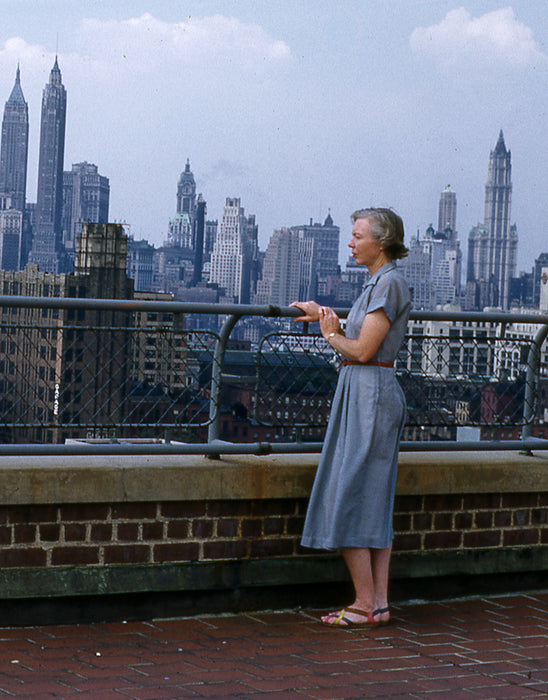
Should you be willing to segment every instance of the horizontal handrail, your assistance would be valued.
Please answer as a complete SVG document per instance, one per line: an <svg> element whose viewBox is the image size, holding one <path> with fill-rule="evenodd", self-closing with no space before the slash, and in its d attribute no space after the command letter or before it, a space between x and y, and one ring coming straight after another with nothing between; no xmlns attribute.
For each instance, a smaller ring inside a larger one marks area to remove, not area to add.
<svg viewBox="0 0 548 700"><path fill-rule="evenodd" d="M220 440L221 394L223 383L229 381L231 374L223 371L225 355L232 331L243 317L294 318L302 314L298 308L272 305L257 305L221 304L135 299L113 299L58 297L39 297L0 295L0 307L10 308L88 310L134 313L139 312L158 312L168 314L216 315L225 321L220 332L206 331L217 339L212 354L210 393L207 397L209 420L201 423L209 426L207 443L168 442L161 445L158 440L139 444L120 438L107 444L68 443L64 444L0 444L0 455L141 454L190 454L216 456L223 454L315 453L320 451L322 442L288 442L284 437L279 441L231 442ZM465 326L475 324L492 324L498 327L496 342L504 342L505 330L510 324L526 324L540 327L529 349L526 363L525 394L523 413L522 439L467 441L436 439L433 432L430 440L402 441L401 451L410 452L419 451L486 450L501 449L529 451L533 449L548 449L548 441L532 437L537 398L540 355L540 347L548 334L548 315L534 312L524 313L495 311L475 312L436 310L436 311L411 311L410 321L435 321L464 322ZM170 427L177 427L174 416L162 405L164 419L140 424L165 430L168 438ZM149 332L146 328L137 326L130 329L118 324L104 329L117 332ZM10 316L4 328L32 328L33 326L15 323ZM64 332L92 330L86 326L65 326ZM424 335L421 340L447 343L448 339ZM335 308L341 318L347 317L350 308ZM306 337L309 323L298 327ZM56 427L45 419L41 424L45 427ZM7 420L3 424L5 428L15 427ZM71 428L76 427L68 420L63 424ZM177 329L177 332L192 332L192 329ZM133 422L119 424L131 427ZM245 375L232 375L240 380ZM158 329L164 328L159 320ZM140 397L138 392L130 396Z"/></svg>
<svg viewBox="0 0 548 700"><path fill-rule="evenodd" d="M323 443L231 443L219 440L203 444L171 443L160 444L152 443L137 444L120 440L119 442L102 444L83 443L68 443L60 445L42 445L34 444L0 445L0 456L64 456L167 455L194 455L199 456L293 454L315 454L321 451ZM424 442L402 441L400 445L400 452L455 452L517 450L528 452L535 450L548 450L548 439L529 438L525 440L491 441L484 441L480 443L473 441L434 441Z"/></svg>
<svg viewBox="0 0 548 700"><path fill-rule="evenodd" d="M272 305L226 304L172 301L103 299L97 298L39 297L0 295L0 307L80 309L129 311L156 311L170 313L184 313L246 316L285 317L297 317L303 313L296 308ZM471 322L511 323L518 322L528 324L548 324L548 315L539 312L522 314L514 312L492 311L479 312L438 310L433 311L411 310L410 320L450 320ZM335 311L341 317L346 318L350 309L346 307L336 307Z"/></svg>

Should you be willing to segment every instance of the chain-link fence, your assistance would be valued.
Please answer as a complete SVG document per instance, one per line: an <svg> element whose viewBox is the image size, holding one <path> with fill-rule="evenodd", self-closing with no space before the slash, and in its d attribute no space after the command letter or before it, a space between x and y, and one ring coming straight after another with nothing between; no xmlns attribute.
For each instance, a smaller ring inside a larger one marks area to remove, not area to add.
<svg viewBox="0 0 548 700"><path fill-rule="evenodd" d="M86 440L93 439L173 440L201 443L213 438L242 442L262 441L311 442L323 440L341 360L318 333L277 330L265 334L256 342L233 344L221 333L185 328L185 313L171 306L139 304L139 310L132 309L130 301L108 310L97 310L83 303L82 308L40 307L35 300L30 319L27 308L3 307L0 324L0 443L63 443L68 439ZM538 385L544 386L536 327L516 338L507 331L512 317L505 324L485 318L474 323L455 320L449 313L445 321L429 322L415 318L396 361L396 372L407 399L408 417L404 440L456 440L459 427L512 429L516 439L521 428L543 418L546 408ZM234 307L244 316L250 308ZM536 366L530 364L537 350Z"/></svg>

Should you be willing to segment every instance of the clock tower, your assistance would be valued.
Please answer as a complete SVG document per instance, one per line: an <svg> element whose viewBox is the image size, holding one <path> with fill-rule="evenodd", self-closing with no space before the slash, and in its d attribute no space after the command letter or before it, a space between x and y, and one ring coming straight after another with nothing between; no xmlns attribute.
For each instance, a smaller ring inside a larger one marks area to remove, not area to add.
<svg viewBox="0 0 548 700"><path fill-rule="evenodd" d="M196 184L193 173L190 169L190 164L187 158L185 169L180 176L177 187L177 210L174 218L169 221L168 246L182 249L192 253L195 247L195 225L197 201L196 194Z"/></svg>
<svg viewBox="0 0 548 700"><path fill-rule="evenodd" d="M181 174L178 182L177 193L177 214L188 214L192 220L194 219L196 204L196 185L193 173L190 169L190 164L187 158L185 169Z"/></svg>

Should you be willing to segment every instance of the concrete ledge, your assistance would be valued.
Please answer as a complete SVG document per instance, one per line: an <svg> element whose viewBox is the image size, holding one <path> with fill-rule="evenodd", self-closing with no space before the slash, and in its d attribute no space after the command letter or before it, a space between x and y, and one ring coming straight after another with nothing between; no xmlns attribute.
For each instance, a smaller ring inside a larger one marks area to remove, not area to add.
<svg viewBox="0 0 548 700"><path fill-rule="evenodd" d="M172 501L189 500L307 498L310 492L319 455L285 455L225 457L217 461L198 456L92 457L86 456L56 457L5 457L0 460L0 505ZM548 491L548 451L539 451L532 456L503 452L401 453L397 490L398 495L409 495L523 492Z"/></svg>
<svg viewBox="0 0 548 700"><path fill-rule="evenodd" d="M276 558L239 561L200 562L151 565L81 566L42 568L15 568L0 571L0 599L54 598L68 596L89 596L139 593L217 591L278 586L290 585L310 585L327 584L349 581L348 573L341 557L334 555L319 555L298 559ZM548 571L548 549L508 548L500 550L482 550L451 552L427 552L419 554L395 553L392 561L391 580L430 579L460 575L466 576L541 571Z"/></svg>

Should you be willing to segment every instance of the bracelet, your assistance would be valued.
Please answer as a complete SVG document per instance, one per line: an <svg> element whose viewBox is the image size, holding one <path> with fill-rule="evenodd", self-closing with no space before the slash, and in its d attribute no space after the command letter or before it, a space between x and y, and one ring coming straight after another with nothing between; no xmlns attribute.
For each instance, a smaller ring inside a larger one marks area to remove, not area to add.
<svg viewBox="0 0 548 700"><path fill-rule="evenodd" d="M332 333L328 334L327 338L328 342L333 336L338 335L338 332L330 332Z"/></svg>

